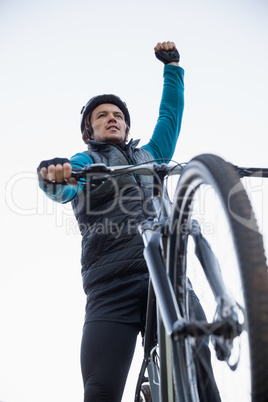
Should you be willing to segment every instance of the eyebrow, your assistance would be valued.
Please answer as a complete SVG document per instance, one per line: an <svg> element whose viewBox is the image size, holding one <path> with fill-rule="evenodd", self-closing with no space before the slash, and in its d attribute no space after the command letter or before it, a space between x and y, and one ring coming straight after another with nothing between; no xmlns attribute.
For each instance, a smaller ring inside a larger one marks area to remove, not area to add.
<svg viewBox="0 0 268 402"><path fill-rule="evenodd" d="M106 113L107 115L108 111L104 109L104 110L99 111L96 115L96 118L99 114ZM124 115L122 111L118 110L119 111L114 111L111 113L115 114L119 114L123 116L124 116Z"/></svg>

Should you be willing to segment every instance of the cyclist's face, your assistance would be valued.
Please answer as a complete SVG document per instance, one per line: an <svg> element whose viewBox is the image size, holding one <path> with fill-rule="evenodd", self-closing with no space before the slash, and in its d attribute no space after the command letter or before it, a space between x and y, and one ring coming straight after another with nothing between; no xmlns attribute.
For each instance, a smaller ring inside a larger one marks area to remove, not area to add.
<svg viewBox="0 0 268 402"><path fill-rule="evenodd" d="M93 132L93 140L100 142L107 142L115 144L121 144L126 138L126 124L123 112L116 105L110 104L101 104L93 110L91 118L91 124Z"/></svg>

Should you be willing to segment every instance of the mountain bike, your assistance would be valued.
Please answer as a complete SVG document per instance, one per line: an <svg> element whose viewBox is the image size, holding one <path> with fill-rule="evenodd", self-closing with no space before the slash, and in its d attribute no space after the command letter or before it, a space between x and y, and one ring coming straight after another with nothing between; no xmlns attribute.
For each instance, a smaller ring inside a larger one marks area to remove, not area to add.
<svg viewBox="0 0 268 402"><path fill-rule="evenodd" d="M140 224L139 230L144 242L144 256L150 273L145 331L143 337L144 354L135 392L135 402L148 401L158 402L233 401L268 401L268 282L266 261L263 242L248 196L241 180L242 176L268 177L268 171L264 169L237 167L215 155L204 154L196 157L186 164L148 163L113 167L100 164L88 165L83 169L73 171L73 176L79 180L90 179L107 180L122 174L151 175L153 179L153 201L155 213ZM172 203L167 194L168 180L173 175L180 175ZM201 317L196 315L193 306L198 297L202 308ZM216 394L210 394L210 384L214 384Z"/></svg>

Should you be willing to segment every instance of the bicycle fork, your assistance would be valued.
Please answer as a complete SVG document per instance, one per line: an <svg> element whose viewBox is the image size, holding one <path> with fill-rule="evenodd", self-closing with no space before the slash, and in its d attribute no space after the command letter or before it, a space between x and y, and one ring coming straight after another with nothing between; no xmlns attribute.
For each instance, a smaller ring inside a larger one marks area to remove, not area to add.
<svg viewBox="0 0 268 402"><path fill-rule="evenodd" d="M233 339L241 334L244 328L246 319L245 314L241 306L238 306L229 295L223 281L219 263L208 242L203 236L199 225L197 221L193 220L191 226L190 234L195 242L195 253L205 273L218 305L218 310L216 311L216 315L218 322L214 320L213 327L208 324L206 326L210 331L210 333L216 335L212 339L218 360L225 360L229 365L228 361L231 354ZM238 312L242 312L244 319L244 324L239 324ZM230 367L231 369L235 370L238 362ZM187 329L191 331L190 328Z"/></svg>
<svg viewBox="0 0 268 402"><path fill-rule="evenodd" d="M193 236L196 246L196 254L199 259L205 273L207 277L216 299L220 300L219 309L217 313L218 321L212 323L202 322L187 322L181 315L171 282L165 267L161 245L163 230L165 223L160 223L149 219L141 223L140 230L144 243L144 255L148 268L150 274L150 278L157 302L158 320L159 351L161 363L159 374L156 370L157 365L154 361L158 357L153 353L146 356L144 363L144 372L146 367L148 368L149 377L154 380L152 389L154 396L154 401L160 402L173 401L173 392L172 373L168 373L167 367L172 365L167 363L172 359L171 344L172 340L177 341L183 337L191 336L196 337L205 336L209 333L214 336L214 344L218 359L228 362L231 352L233 339L242 333L243 327L238 321L237 307L241 310L240 306L234 305L225 288L222 280L220 268L217 262L216 258L207 241L205 239L196 225L194 233L189 233ZM177 392L183 392L184 387L177 383ZM158 386L158 397L156 390ZM234 364L232 369L236 368Z"/></svg>

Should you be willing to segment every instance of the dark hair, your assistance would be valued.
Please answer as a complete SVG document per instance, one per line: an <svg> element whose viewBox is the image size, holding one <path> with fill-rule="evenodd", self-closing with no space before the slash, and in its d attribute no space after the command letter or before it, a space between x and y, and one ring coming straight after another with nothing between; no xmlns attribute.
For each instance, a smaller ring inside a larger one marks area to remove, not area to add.
<svg viewBox="0 0 268 402"><path fill-rule="evenodd" d="M84 128L82 132L82 138L85 143L88 144L89 140L93 139L93 131L91 123L91 119L92 113L94 111L90 111L85 118L84 122L85 122ZM130 128L128 124L126 122L126 136L125 141L126 141L127 136L129 133Z"/></svg>
<svg viewBox="0 0 268 402"><path fill-rule="evenodd" d="M87 144L90 139L92 139L93 134L93 130L91 124L91 119L92 111L90 111L86 117L85 120L85 126L82 132L82 137L83 141Z"/></svg>

